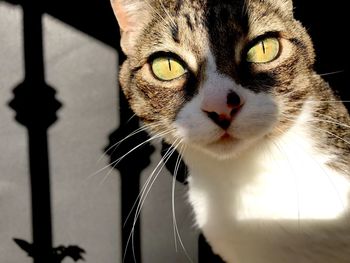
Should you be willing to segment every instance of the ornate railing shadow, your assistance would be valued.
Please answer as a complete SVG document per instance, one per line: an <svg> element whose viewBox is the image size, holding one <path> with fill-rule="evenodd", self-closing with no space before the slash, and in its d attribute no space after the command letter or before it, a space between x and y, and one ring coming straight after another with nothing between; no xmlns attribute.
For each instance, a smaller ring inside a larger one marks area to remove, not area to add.
<svg viewBox="0 0 350 263"><path fill-rule="evenodd" d="M8 0L9 3L22 5L23 9L25 68L25 80L14 89L14 98L8 105L17 112L16 120L27 128L32 200L32 214L33 244L15 238L15 242L33 258L35 263L62 262L63 251L75 261L81 259L84 250L76 246L60 246L56 248L52 248L52 231L50 189L50 174L47 133L48 128L57 120L56 112L63 105L55 99L55 90L45 83L42 43L42 32L41 17L43 13L47 13L113 47L119 54L122 62L122 54L118 45L118 30L108 0L103 1L95 0L84 1L80 0L72 1L64 0L60 1L28 0ZM149 157L153 151L153 147L147 144L135 151L118 163L120 157L147 138L146 133L140 133L129 142L121 144L117 151L110 150L106 151L110 156L110 163L120 171L122 186L121 194L122 202L122 220L125 221L139 193L139 182L141 171L149 165ZM339 92L344 99L350 99L346 87L350 82L346 78L348 70L348 63L340 57L338 58L332 54L326 52L330 49L336 50L337 44L327 37L323 35L324 23L328 23L332 19L328 16L323 22L318 18L318 26L313 26L311 31L316 41L316 48L320 51L321 58L317 65L319 72L327 73L341 70L341 73L324 75ZM132 222L127 221L122 234L122 246L125 253L125 262L141 261L141 255L139 221L134 227ZM124 97L120 95L120 127L109 136L110 143L107 149L139 127L138 119L131 112ZM220 262L221 260L212 253L204 238L201 236L199 240L199 262ZM297 16L304 18L308 16L315 6L311 4L298 4L300 1L295 1L298 6L304 6L297 10ZM134 239L134 251L127 248L129 233L133 227L135 228ZM182 164L179 180L185 183L186 167ZM337 15L338 20L333 21L333 26L337 23L342 25L345 18ZM170 171L175 167L170 162L167 166ZM318 12L326 13L328 6ZM332 10L342 9L338 6ZM343 42L344 51L346 41ZM307 22L312 25L311 19ZM164 145L163 149L169 146Z"/></svg>
<svg viewBox="0 0 350 263"><path fill-rule="evenodd" d="M56 111L61 107L61 103L55 99L55 90L45 83L42 41L42 10L40 6L37 2L30 3L27 1L22 4L23 10L23 23L25 66L25 80L14 89L14 98L8 105L17 112L16 120L27 128L28 134L28 144L30 171L31 192L33 244L18 239L14 239L17 244L30 256L34 258L36 263L55 262L55 257L52 246L51 206L50 193L50 177L47 134L47 129L57 120Z"/></svg>

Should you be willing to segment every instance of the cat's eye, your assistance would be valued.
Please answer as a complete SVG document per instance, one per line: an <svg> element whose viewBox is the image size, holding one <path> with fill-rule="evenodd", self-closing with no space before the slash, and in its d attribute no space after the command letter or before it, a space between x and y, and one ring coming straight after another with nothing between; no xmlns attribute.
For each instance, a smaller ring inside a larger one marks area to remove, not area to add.
<svg viewBox="0 0 350 263"><path fill-rule="evenodd" d="M252 47L251 47L247 53L246 57L246 61L252 63L267 63L272 61L278 57L280 50L280 43L278 39L276 38L267 38L260 41Z"/></svg>
<svg viewBox="0 0 350 263"><path fill-rule="evenodd" d="M175 59L170 57L157 57L159 58L155 58L151 63L151 66L153 74L159 79L163 81L168 81L173 80L180 77L186 73L187 71L181 63Z"/></svg>

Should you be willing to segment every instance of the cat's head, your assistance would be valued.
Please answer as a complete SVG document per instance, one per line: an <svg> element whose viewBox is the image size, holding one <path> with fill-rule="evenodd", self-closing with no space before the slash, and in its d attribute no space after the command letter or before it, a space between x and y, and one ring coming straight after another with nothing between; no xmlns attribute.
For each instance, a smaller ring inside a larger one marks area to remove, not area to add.
<svg viewBox="0 0 350 263"><path fill-rule="evenodd" d="M150 128L151 132L161 134L170 143L182 141L186 145L221 158L229 157L239 153L256 142L265 138L277 136L287 130L298 115L305 99L311 90L309 78L313 73L314 53L310 39L303 27L293 17L293 6L291 0L149 0L112 0L112 5L121 29L121 46L127 57L121 69L120 78L122 88L133 110Z"/></svg>

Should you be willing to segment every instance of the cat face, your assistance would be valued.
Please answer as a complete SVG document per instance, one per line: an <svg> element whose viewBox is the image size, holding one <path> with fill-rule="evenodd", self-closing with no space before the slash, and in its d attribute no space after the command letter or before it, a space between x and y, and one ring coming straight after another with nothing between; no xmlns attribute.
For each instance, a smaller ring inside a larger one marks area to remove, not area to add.
<svg viewBox="0 0 350 263"><path fill-rule="evenodd" d="M297 117L306 97L312 90L309 79L313 72L314 55L311 42L303 27L293 19L291 0L245 0L225 1L203 0L194 1L180 0L167 1L155 0L114 0L112 4L122 32L121 45L128 58L121 67L120 78L122 88L133 110L149 128L152 133L161 134L168 143L181 142L187 146L195 148L219 158L226 158L239 154L257 141L276 136L286 131Z"/></svg>

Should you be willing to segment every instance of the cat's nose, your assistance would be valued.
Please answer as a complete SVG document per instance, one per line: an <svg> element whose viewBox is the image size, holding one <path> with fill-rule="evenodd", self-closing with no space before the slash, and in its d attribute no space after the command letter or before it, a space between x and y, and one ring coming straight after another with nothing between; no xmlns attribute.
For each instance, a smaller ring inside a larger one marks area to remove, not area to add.
<svg viewBox="0 0 350 263"><path fill-rule="evenodd" d="M241 108L243 106L243 102L240 96L234 91L230 91L226 96L220 96L217 94L213 96L208 96L203 99L201 108L213 122L226 131L229 127L233 119L236 114Z"/></svg>

